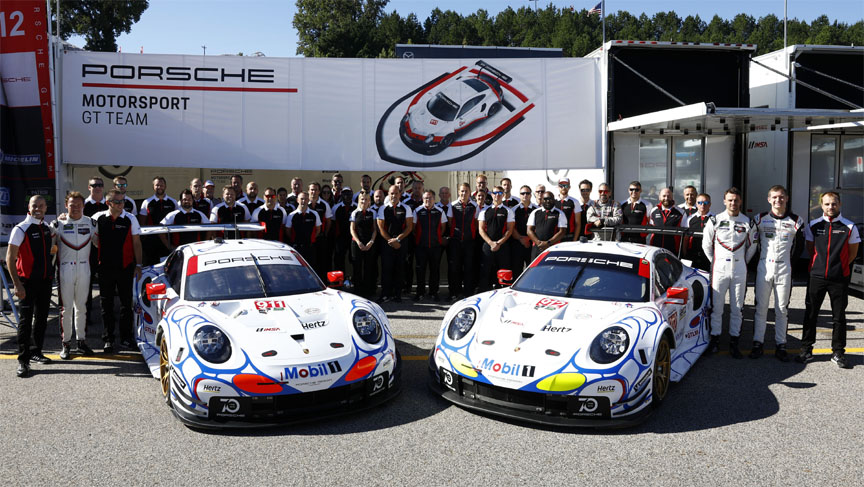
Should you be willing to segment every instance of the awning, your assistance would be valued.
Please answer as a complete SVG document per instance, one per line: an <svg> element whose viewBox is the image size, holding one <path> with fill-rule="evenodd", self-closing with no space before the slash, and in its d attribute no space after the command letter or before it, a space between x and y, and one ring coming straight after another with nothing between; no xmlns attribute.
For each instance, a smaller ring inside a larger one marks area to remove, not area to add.
<svg viewBox="0 0 864 487"><path fill-rule="evenodd" d="M711 103L698 103L636 116L608 123L607 130L611 132L657 135L697 134L710 135L732 135L757 131L791 130L811 127L859 122L864 121L864 110L777 109L773 108L717 108Z"/></svg>

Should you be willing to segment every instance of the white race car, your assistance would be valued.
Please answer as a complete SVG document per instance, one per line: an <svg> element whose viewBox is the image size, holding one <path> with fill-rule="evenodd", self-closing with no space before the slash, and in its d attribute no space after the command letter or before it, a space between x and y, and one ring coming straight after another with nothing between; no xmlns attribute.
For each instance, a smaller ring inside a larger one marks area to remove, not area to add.
<svg viewBox="0 0 864 487"><path fill-rule="evenodd" d="M445 316L436 344L429 358L430 386L447 400L467 408L539 423L582 426L606 426L636 424L667 396L670 381L679 381L708 346L710 289L706 273L689 268L664 249L637 244L595 241L558 244L536 258L512 286L470 297L454 304ZM501 281L512 281L511 271L498 271Z"/></svg>
<svg viewBox="0 0 864 487"><path fill-rule="evenodd" d="M301 256L287 244L260 240L215 240L180 246L161 263L145 269L134 288L136 337L141 351L153 375L160 380L163 398L182 422L196 427L213 427L261 425L299 421L365 408L384 402L399 392L401 363L385 312L374 302L325 286ZM337 285L341 285L342 272L334 272L328 277Z"/></svg>
<svg viewBox="0 0 864 487"><path fill-rule="evenodd" d="M500 82L511 82L511 78L483 61L478 61L479 71L462 74L446 82L439 88L429 90L410 104L398 127L402 141L413 151L427 155L433 155L441 152L478 123L493 116L501 109L503 101L503 92Z"/></svg>

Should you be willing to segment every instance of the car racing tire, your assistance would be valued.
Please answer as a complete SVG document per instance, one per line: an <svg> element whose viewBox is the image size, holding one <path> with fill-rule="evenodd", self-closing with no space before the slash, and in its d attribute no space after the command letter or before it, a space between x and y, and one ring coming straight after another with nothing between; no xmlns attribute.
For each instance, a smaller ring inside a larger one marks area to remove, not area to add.
<svg viewBox="0 0 864 487"><path fill-rule="evenodd" d="M440 147L436 152L436 153L440 153L451 145L455 139L455 134L451 133L443 137L439 147Z"/></svg>
<svg viewBox="0 0 864 487"><path fill-rule="evenodd" d="M167 340L163 332L159 337L159 360L160 382L161 390L164 401L170 407L172 407L170 398L171 380L171 368Z"/></svg>
<svg viewBox="0 0 864 487"><path fill-rule="evenodd" d="M671 367L671 344L670 340L667 336L663 336L658 345L654 360L652 385L653 395L652 404L655 408L659 406L667 396L670 385Z"/></svg>
<svg viewBox="0 0 864 487"><path fill-rule="evenodd" d="M494 102L490 107L487 113L487 117L490 118L494 116L500 109L502 105L498 102Z"/></svg>

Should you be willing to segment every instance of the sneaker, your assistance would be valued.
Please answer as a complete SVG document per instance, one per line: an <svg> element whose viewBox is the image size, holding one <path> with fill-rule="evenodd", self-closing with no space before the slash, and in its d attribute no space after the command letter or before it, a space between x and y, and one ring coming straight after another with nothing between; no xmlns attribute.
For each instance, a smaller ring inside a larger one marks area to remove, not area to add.
<svg viewBox="0 0 864 487"><path fill-rule="evenodd" d="M712 335L707 348L706 351L707 354L713 354L718 352L719 350L719 336L714 336Z"/></svg>
<svg viewBox="0 0 864 487"><path fill-rule="evenodd" d="M729 352L730 356L735 359L740 359L744 357L740 350L738 345L739 337L730 337Z"/></svg>
<svg viewBox="0 0 864 487"><path fill-rule="evenodd" d="M789 362L790 360L788 352L787 352L785 344L778 344L775 351L775 357L782 362Z"/></svg>
<svg viewBox="0 0 864 487"><path fill-rule="evenodd" d="M814 357L811 348L804 348L798 356L795 357L796 362L805 364L813 361Z"/></svg>
<svg viewBox="0 0 864 487"><path fill-rule="evenodd" d="M763 343L754 340L753 346L749 354L749 359L757 359L761 357L764 353Z"/></svg>
<svg viewBox="0 0 864 487"><path fill-rule="evenodd" d="M35 362L41 364L48 364L53 363L51 359L45 356L40 352L39 352L32 354L30 360L31 362Z"/></svg>
<svg viewBox="0 0 864 487"><path fill-rule="evenodd" d="M19 362L16 373L16 376L21 378L25 377L29 375L31 370L29 364L25 362Z"/></svg>
<svg viewBox="0 0 864 487"><path fill-rule="evenodd" d="M122 340L120 344L120 348L125 351L138 351L137 343L133 340L126 339Z"/></svg>
<svg viewBox="0 0 864 487"><path fill-rule="evenodd" d="M106 341L104 344L103 349L103 353L106 354L113 354L115 350L114 345L112 341Z"/></svg>
<svg viewBox="0 0 864 487"><path fill-rule="evenodd" d="M832 362L836 364L839 368L844 369L850 368L845 358L844 354L838 353L834 353L831 359Z"/></svg>
<svg viewBox="0 0 864 487"><path fill-rule="evenodd" d="M61 351L59 355L60 359L65 360L69 360L71 359L70 352L70 343L68 342L63 342Z"/></svg>
<svg viewBox="0 0 864 487"><path fill-rule="evenodd" d="M94 355L94 351L88 346L84 340L78 340L77 345L77 351L83 355L87 356L91 356Z"/></svg>

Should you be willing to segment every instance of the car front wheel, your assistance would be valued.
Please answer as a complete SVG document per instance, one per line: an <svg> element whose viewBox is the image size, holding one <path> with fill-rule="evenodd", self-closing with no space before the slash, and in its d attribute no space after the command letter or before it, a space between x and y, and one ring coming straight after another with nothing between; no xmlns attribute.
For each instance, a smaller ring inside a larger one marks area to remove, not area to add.
<svg viewBox="0 0 864 487"><path fill-rule="evenodd" d="M170 396L171 380L171 368L167 340L164 333L163 333L160 338L159 342L160 344L159 365L161 390L163 398L167 405L171 406Z"/></svg>
<svg viewBox="0 0 864 487"><path fill-rule="evenodd" d="M664 336L659 342L655 357L653 375L653 398L652 402L655 408L660 405L667 395L670 386L671 364L671 346L668 337Z"/></svg>

